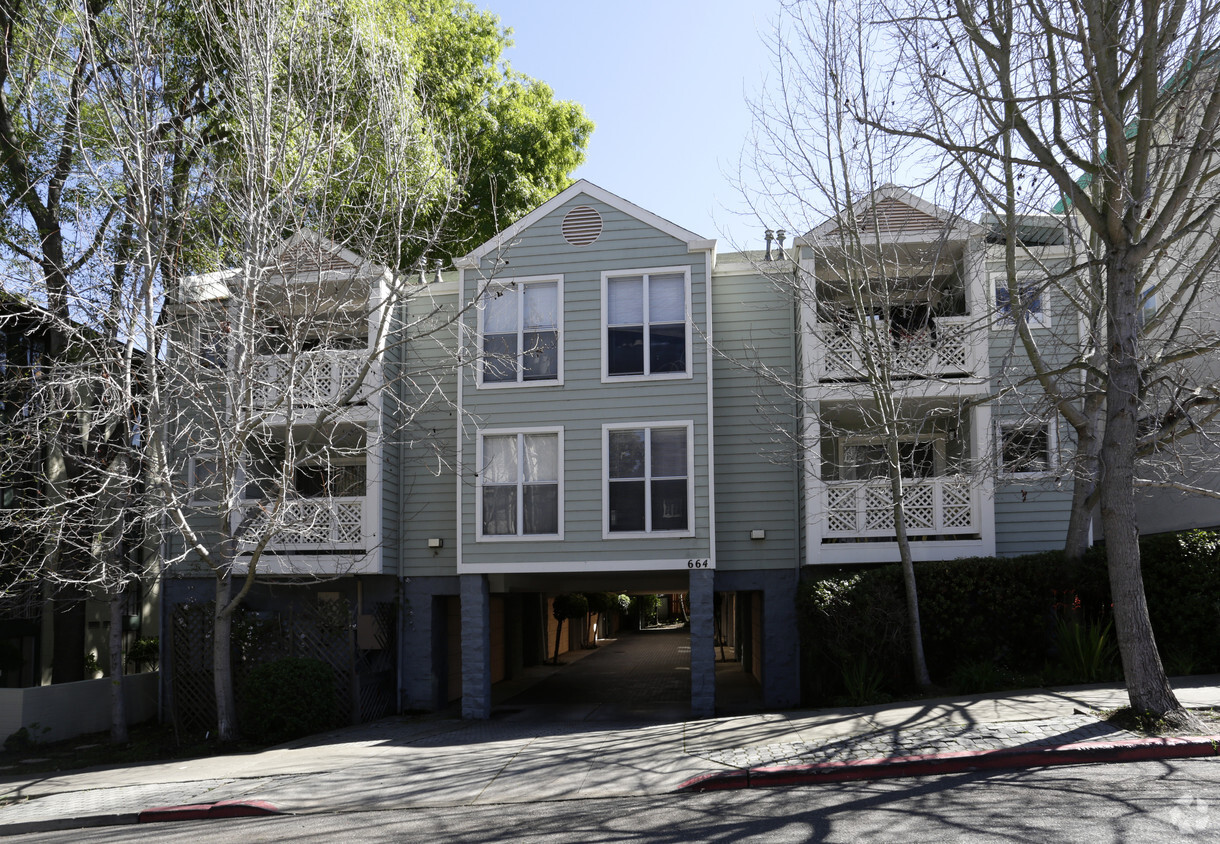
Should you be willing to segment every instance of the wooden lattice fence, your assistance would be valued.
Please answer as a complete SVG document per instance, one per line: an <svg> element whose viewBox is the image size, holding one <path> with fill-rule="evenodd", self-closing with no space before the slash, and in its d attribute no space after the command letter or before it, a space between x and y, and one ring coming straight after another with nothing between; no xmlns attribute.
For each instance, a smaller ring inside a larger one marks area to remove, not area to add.
<svg viewBox="0 0 1220 844"><path fill-rule="evenodd" d="M344 599L310 602L298 601L282 612L241 612L235 620L233 634L233 667L239 714L241 710L240 692L243 679L255 666L286 658L306 658L318 660L332 667L337 710L348 723L358 723L391 714L395 710L396 608L392 602L378 603L372 620L377 648L357 648L357 619L352 606ZM214 728L216 714L212 670L212 604L178 605L170 616L173 635L173 665L171 676L174 723L180 731L199 732Z"/></svg>

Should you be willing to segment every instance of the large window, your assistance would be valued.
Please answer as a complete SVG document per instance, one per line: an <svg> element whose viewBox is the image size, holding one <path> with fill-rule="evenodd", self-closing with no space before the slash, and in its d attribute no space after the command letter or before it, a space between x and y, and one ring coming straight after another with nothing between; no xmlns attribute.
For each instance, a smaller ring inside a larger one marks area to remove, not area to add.
<svg viewBox="0 0 1220 844"><path fill-rule="evenodd" d="M560 285L557 279L526 281L522 280L489 286L482 298L480 313L482 348L482 385L499 385L535 382L556 382L560 380L561 346Z"/></svg>
<svg viewBox="0 0 1220 844"><path fill-rule="evenodd" d="M691 482L691 428L689 423L664 423L650 426L608 427L604 428L606 475L606 510L605 533L612 534L690 532Z"/></svg>
<svg viewBox="0 0 1220 844"><path fill-rule="evenodd" d="M188 483L190 491L190 500L192 504L203 505L212 504L218 501L220 497L220 476L218 459L214 454L202 453L190 457L188 469Z"/></svg>
<svg viewBox="0 0 1220 844"><path fill-rule="evenodd" d="M618 275L604 274L605 354L605 378L629 377L682 376L689 372L689 287L687 270L670 270Z"/></svg>
<svg viewBox="0 0 1220 844"><path fill-rule="evenodd" d="M558 537L561 533L561 433L556 430L506 433L484 433L480 440L480 481L479 486L480 538L542 536Z"/></svg>
<svg viewBox="0 0 1220 844"><path fill-rule="evenodd" d="M1055 467L1055 453L1054 428L1044 423L1002 424L998 426L998 445L1000 472L1009 475L1037 475L1053 471Z"/></svg>

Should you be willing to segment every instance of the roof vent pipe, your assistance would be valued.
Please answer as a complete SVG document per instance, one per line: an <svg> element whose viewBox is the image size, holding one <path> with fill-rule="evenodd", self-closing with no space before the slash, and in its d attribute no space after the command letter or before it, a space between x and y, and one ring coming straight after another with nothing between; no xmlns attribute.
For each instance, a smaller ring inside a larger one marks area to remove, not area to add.
<svg viewBox="0 0 1220 844"><path fill-rule="evenodd" d="M784 243L786 234L785 230L781 229L775 233L778 246L778 254L777 259L784 259L786 256L784 250Z"/></svg>
<svg viewBox="0 0 1220 844"><path fill-rule="evenodd" d="M772 249L773 231L769 228L765 230L765 237L766 249L764 257L764 261L772 261Z"/></svg>
<svg viewBox="0 0 1220 844"><path fill-rule="evenodd" d="M435 262L435 282L442 282L442 275L443 259L438 258Z"/></svg>

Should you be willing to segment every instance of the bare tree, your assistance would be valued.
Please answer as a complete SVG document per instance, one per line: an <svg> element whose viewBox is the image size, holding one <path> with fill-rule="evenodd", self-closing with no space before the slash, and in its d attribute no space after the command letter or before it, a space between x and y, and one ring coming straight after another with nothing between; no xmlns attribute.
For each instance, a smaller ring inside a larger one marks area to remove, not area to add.
<svg viewBox="0 0 1220 844"><path fill-rule="evenodd" d="M886 48L875 55L886 57L843 98L854 120L921 152L922 173L961 174L979 210L993 210L1004 232L1008 301L1032 378L1076 433L1075 498L1069 552L1079 550L1093 504L1100 503L1122 661L1133 708L1188 721L1165 679L1149 623L1140 572L1135 502L1138 457L1204 431L1215 419L1214 365L1201 358L1217 348L1213 332L1199 314L1215 293L1208 287L1215 260L1215 219L1220 199L1214 172L1217 121L1220 117L1220 77L1213 68L1218 27L1214 2L1110 4L1085 0L1035 4L1009 2L936 4L925 0L893 0L854 14L859 26ZM1020 276L1023 217L1056 206L1064 213L1071 261L1027 287ZM1024 317L1033 301L1052 289L1079 313L1080 330L1072 360L1053 360ZM789 6L796 20L815 13L805 2Z"/></svg>
<svg viewBox="0 0 1220 844"><path fill-rule="evenodd" d="M213 658L219 739L236 736L231 650L233 618L261 572L325 578L370 569L382 539L373 533L386 412L407 419L422 390L399 383L392 365L416 325L434 329L432 311L406 316L405 300L419 287L418 276L395 273L404 256L425 251L436 235L415 223L450 203L453 172L444 143L433 134L411 92L408 56L367 21L349 20L344 7L328 4L282 4L263 0L218 0L203 9L222 71L215 74L229 115L225 139L201 165L222 259L234 268L186 278L169 293L169 367L157 386L161 425L153 434L157 463L165 469L160 482L183 567L200 566L215 579Z"/></svg>

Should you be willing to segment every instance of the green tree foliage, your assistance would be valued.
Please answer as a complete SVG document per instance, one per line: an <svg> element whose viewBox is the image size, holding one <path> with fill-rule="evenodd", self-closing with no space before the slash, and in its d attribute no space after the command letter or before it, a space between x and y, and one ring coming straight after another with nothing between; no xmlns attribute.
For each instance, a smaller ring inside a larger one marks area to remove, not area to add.
<svg viewBox="0 0 1220 844"><path fill-rule="evenodd" d="M400 28L411 46L419 96L434 120L453 134L462 171L458 214L446 226L440 251L448 255L461 255L488 239L513 220L570 185L570 173L582 163L593 124L579 104L555 99L550 86L513 70L501 55L510 44L511 29L502 28L496 15L478 9L466 0L402 0L395 6L399 20L409 21L409 26Z"/></svg>

